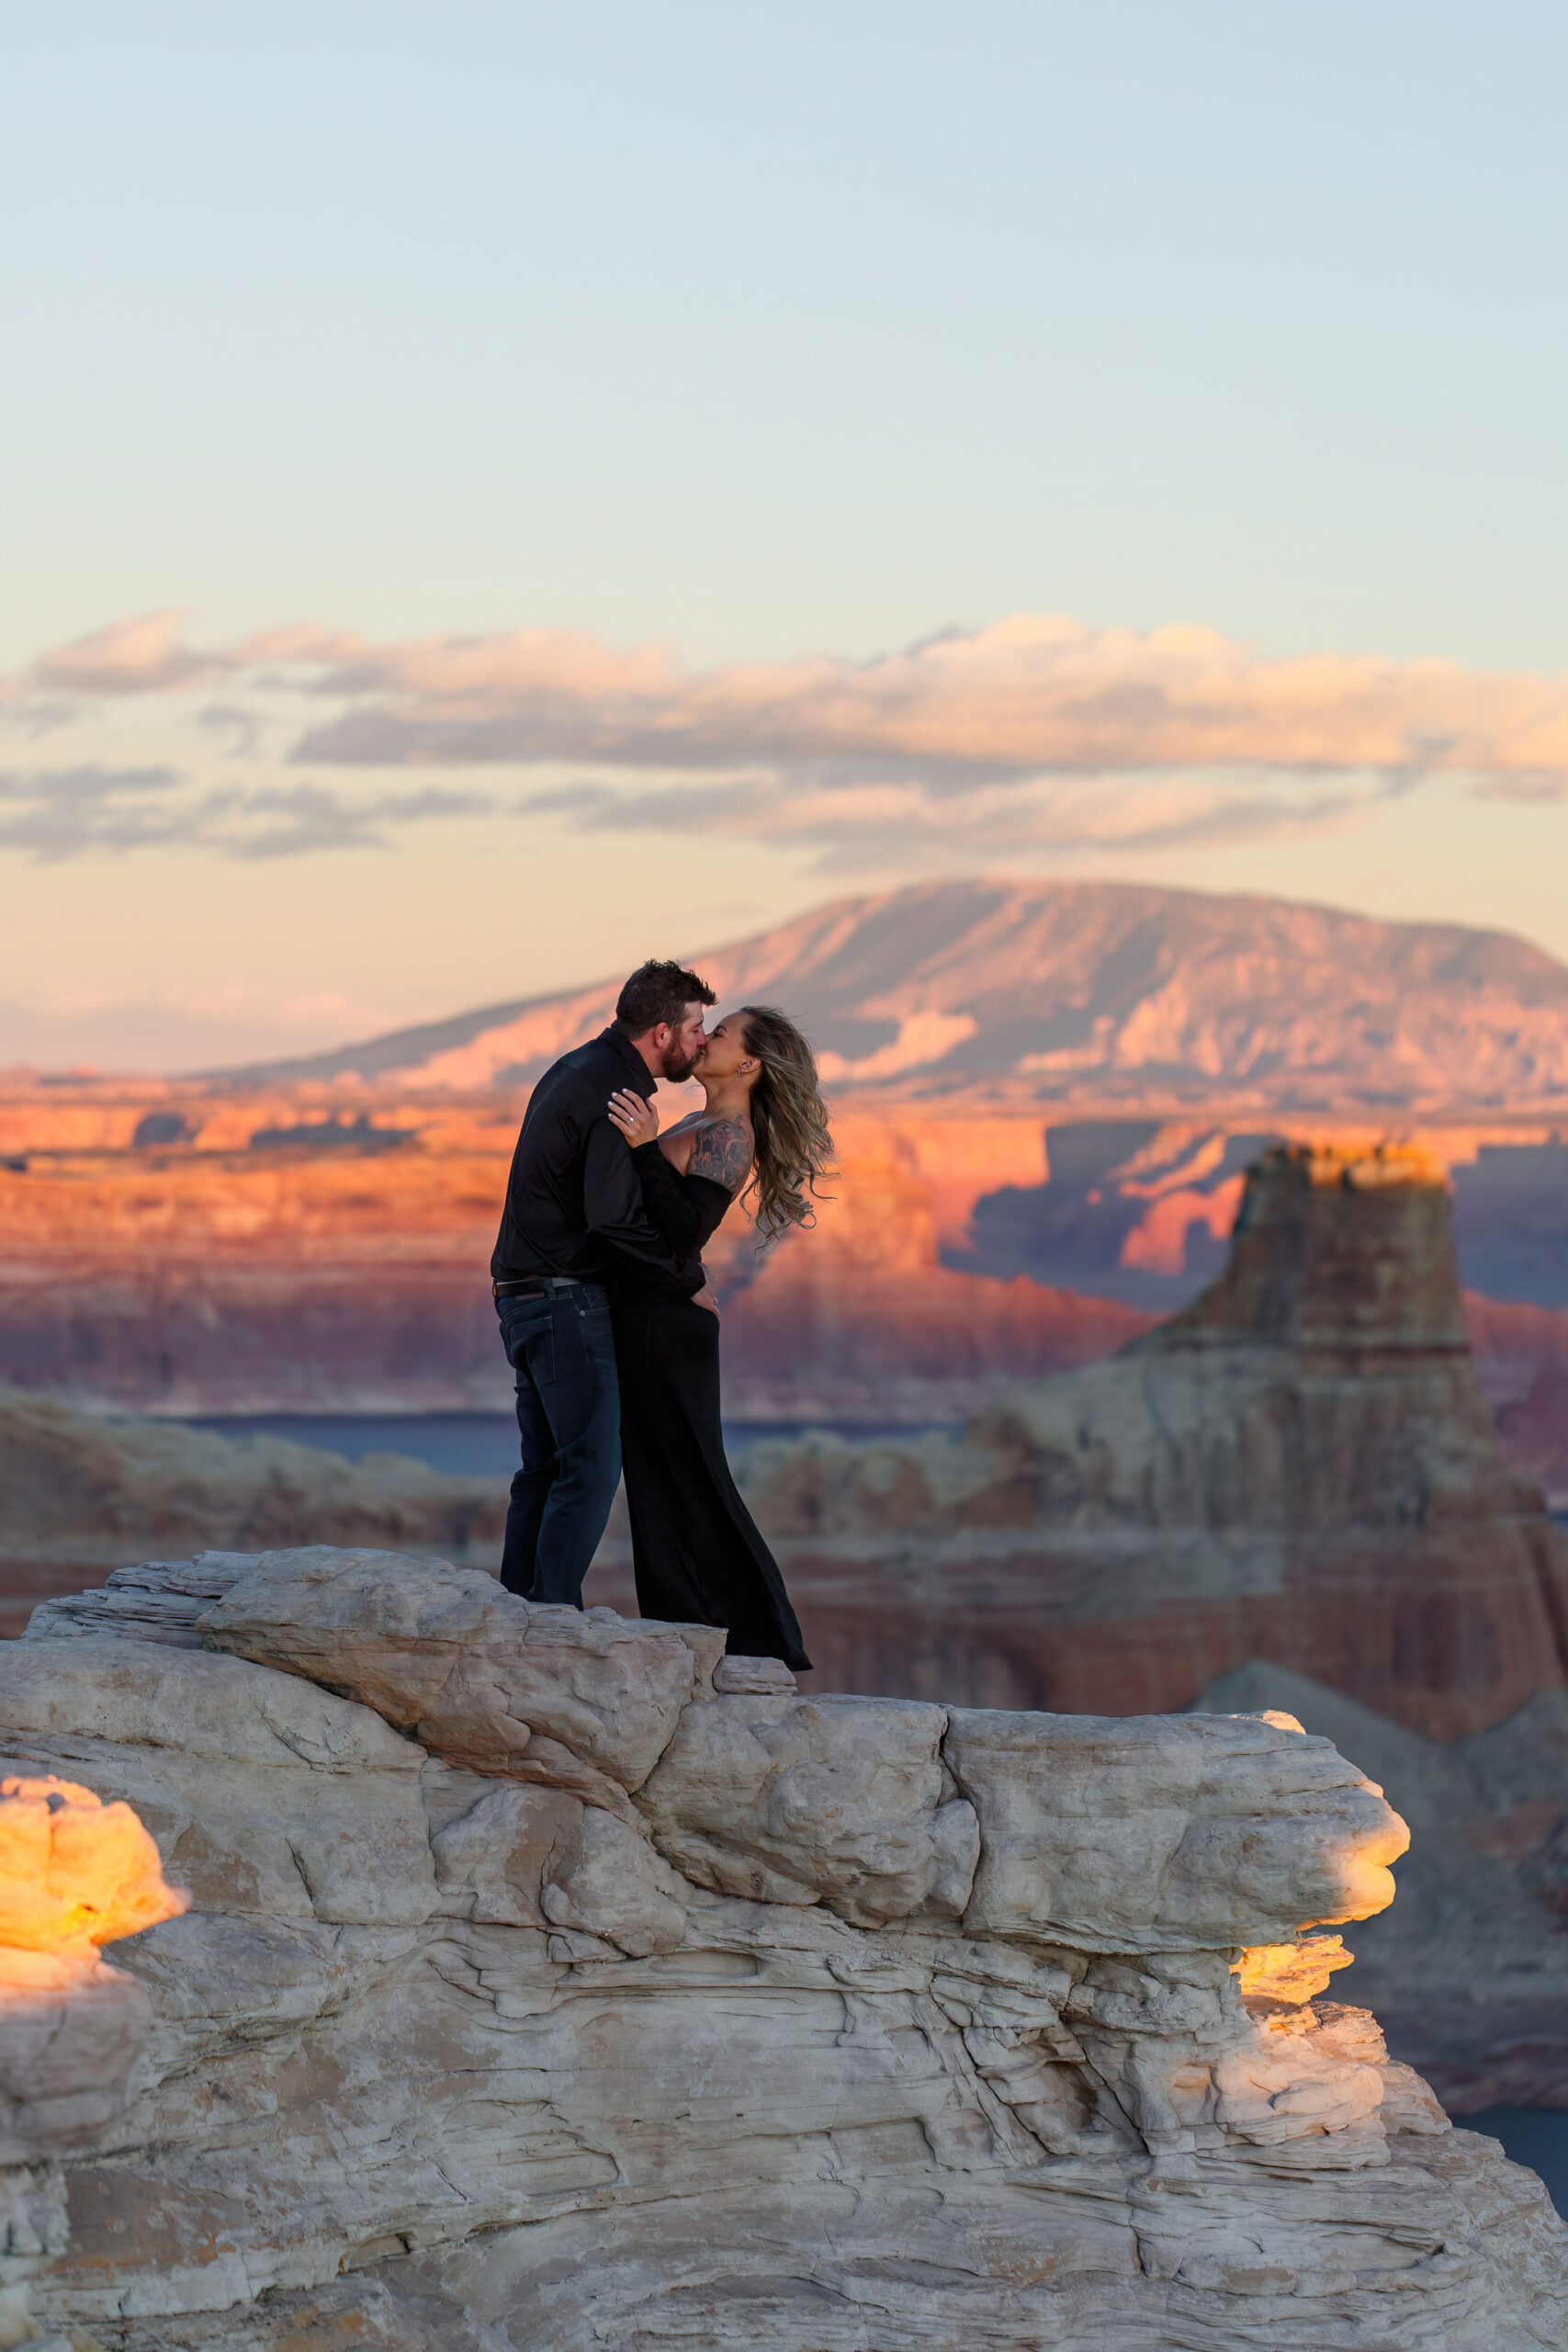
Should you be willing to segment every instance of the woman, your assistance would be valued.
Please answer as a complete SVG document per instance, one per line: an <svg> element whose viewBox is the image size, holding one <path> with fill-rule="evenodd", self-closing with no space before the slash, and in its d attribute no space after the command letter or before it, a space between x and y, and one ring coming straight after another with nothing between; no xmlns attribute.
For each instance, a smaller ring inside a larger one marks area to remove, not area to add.
<svg viewBox="0 0 1568 2352"><path fill-rule="evenodd" d="M638 1605L644 1617L725 1626L731 1655L775 1657L801 1671L810 1667L778 1567L737 1489L726 1459L721 1430L717 1314L709 1305L627 1286L612 1302L621 1398L623 1457ZM827 1168L831 1145L811 1049L796 1027L776 1008L752 1006L725 1019L711 1034L695 1074L705 1090L706 1106L660 1137L654 1107L630 1090L613 1096L608 1114L632 1148L650 1218L691 1272L701 1272L701 1250L739 1193L754 1190L761 1247L785 1230L813 1221L808 1193Z"/></svg>

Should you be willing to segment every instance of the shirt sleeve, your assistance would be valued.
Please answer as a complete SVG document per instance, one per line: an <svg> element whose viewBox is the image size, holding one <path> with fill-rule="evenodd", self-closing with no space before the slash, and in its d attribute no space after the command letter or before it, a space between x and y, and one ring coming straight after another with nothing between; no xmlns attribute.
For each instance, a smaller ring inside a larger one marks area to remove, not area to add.
<svg viewBox="0 0 1568 2352"><path fill-rule="evenodd" d="M584 1212L587 1227L635 1271L640 1280L673 1296L691 1297L703 1284L701 1270L689 1274L679 1262L682 1253L656 1229L649 1217L633 1153L605 1115L592 1120L587 1131L583 1180Z"/></svg>

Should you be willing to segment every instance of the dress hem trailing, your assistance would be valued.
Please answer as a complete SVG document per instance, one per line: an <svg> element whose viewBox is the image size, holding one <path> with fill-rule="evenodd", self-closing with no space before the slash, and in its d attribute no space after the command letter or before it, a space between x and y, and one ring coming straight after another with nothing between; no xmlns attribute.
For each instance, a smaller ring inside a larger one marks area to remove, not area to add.
<svg viewBox="0 0 1568 2352"><path fill-rule="evenodd" d="M719 1318L705 1307L626 1282L615 1294L613 1316L621 1404L623 1457L638 1608L645 1618L724 1627L731 1655L773 1657L801 1672L811 1665L777 1564L736 1486L724 1449L721 1418ZM705 1178L681 1176L654 1146L637 1154L650 1216L688 1261L696 1255L731 1203L728 1189Z"/></svg>

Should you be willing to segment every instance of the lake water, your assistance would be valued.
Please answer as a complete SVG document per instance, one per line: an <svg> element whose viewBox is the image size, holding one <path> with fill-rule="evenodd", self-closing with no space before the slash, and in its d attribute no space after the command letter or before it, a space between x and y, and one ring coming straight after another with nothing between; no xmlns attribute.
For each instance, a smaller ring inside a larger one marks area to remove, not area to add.
<svg viewBox="0 0 1568 2352"><path fill-rule="evenodd" d="M1482 2132L1501 2142L1508 2157L1538 2173L1560 2212L1568 2219L1568 2113L1500 2108L1459 2119L1465 2129Z"/></svg>
<svg viewBox="0 0 1568 2352"><path fill-rule="evenodd" d="M230 1437L270 1434L330 1450L354 1460L377 1451L398 1453L423 1462L440 1472L467 1476L509 1476L517 1464L518 1430L510 1412L374 1416L281 1414L200 1418L187 1424ZM1560 2211L1568 2217L1568 2113L1498 2108L1461 2121L1500 2141L1508 2155L1540 2174ZM726 1440L733 1446L761 1438L796 1436L821 1423L766 1424L738 1422L726 1425ZM893 1425L840 1426L836 1433L855 1439L917 1438L930 1431Z"/></svg>
<svg viewBox="0 0 1568 2352"><path fill-rule="evenodd" d="M204 1417L192 1419L186 1425L236 1440L265 1434L322 1448L356 1461L369 1452L391 1452L423 1461L440 1472L468 1476L510 1476L517 1465L518 1431L512 1414L468 1412L420 1415L312 1415L283 1413L245 1416Z"/></svg>
<svg viewBox="0 0 1568 2352"><path fill-rule="evenodd" d="M191 1418L184 1425L234 1438L268 1434L330 1450L355 1461L370 1452L393 1452L422 1461L440 1472L468 1476L510 1476L518 1464L518 1431L512 1413L472 1412L374 1416L278 1414ZM762 1423L738 1421L725 1424L726 1442L736 1447L761 1438L790 1438L824 1425L819 1422ZM878 1424L835 1425L838 1434L861 1440L893 1438L908 1441L930 1434L930 1428Z"/></svg>

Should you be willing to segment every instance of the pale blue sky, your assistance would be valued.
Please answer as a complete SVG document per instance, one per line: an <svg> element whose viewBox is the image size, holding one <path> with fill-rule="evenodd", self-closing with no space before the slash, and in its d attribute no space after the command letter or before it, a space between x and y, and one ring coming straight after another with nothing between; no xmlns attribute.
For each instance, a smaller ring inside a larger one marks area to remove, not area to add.
<svg viewBox="0 0 1568 2352"><path fill-rule="evenodd" d="M82 5L7 10L4 114L10 540L4 625L9 657L145 605L193 602L219 627L320 610L370 629L574 623L711 653L873 650L940 625L1057 607L1105 624L1201 619L1280 651L1329 644L1518 668L1562 665L1568 581L1567 16L1549 6L964 5Z"/></svg>
<svg viewBox="0 0 1568 2352"><path fill-rule="evenodd" d="M160 6L6 7L0 113L5 488L0 668L134 612L186 605L208 639L310 616L377 636L536 626L671 641L690 662L874 652L1014 613L1069 613L1096 628L1205 624L1276 656L1325 649L1561 676L1568 668L1567 16L1545 6L915 5L395 5ZM1348 865L1338 897L1383 910L1515 922L1562 953L1562 810L1445 801ZM803 862L742 878L661 851L650 869L685 942L807 904L825 888ZM490 979L464 944L448 982L396 971L350 1000L324 964L309 1025L449 1010ZM1097 870L1289 890L1297 853L1263 843L1247 858L1101 860ZM0 888L27 887L39 913L25 972L0 968L0 998L45 1011L70 993L39 967L59 930L42 871L5 857ZM264 997L265 944L301 875L289 867L235 907L231 955ZM84 928L73 968L85 974L131 865L71 866ZM637 842L601 847L617 914L570 934L595 970L637 899ZM152 959L92 988L170 1007L180 982ZM373 932L380 888L362 852L341 886ZM493 994L532 978L498 944ZM178 899L189 876L165 860L156 888Z"/></svg>

